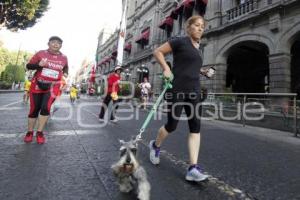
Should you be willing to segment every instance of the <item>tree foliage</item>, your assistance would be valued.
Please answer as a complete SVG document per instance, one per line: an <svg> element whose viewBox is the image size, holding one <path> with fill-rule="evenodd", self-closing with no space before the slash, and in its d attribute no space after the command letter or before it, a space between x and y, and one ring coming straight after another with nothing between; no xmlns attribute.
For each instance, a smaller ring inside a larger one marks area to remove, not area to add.
<svg viewBox="0 0 300 200"><path fill-rule="evenodd" d="M0 80L5 81L10 83L14 81L18 82L20 81L24 81L25 73L25 66L32 54L29 53L24 51L15 52L11 52L4 48L0 48Z"/></svg>
<svg viewBox="0 0 300 200"><path fill-rule="evenodd" d="M46 11L49 4L49 0L0 0L0 30L2 28L1 27L5 27L10 30L13 31L18 31L16 30L21 29L23 30L29 27L31 27L36 23L38 18L42 17L43 13Z"/></svg>
<svg viewBox="0 0 300 200"><path fill-rule="evenodd" d="M7 65L5 70L2 72L4 77L3 81L5 81L9 83L16 82L21 82L25 80L25 70L23 66L12 64L8 64L10 65Z"/></svg>
<svg viewBox="0 0 300 200"><path fill-rule="evenodd" d="M24 65L26 64L28 60L32 55L31 53L25 51L13 52L6 50L8 49L2 48L0 46L0 71L1 73L5 69L8 64Z"/></svg>

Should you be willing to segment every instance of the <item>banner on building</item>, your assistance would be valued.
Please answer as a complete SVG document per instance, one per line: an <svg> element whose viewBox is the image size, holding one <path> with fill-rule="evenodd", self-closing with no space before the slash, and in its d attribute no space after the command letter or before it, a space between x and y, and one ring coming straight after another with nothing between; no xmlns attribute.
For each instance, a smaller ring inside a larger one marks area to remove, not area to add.
<svg viewBox="0 0 300 200"><path fill-rule="evenodd" d="M117 64L118 66L122 66L123 60L123 55L124 47L126 32L126 22L127 4L127 0L123 0L123 4L122 15L120 27L118 42L117 55Z"/></svg>

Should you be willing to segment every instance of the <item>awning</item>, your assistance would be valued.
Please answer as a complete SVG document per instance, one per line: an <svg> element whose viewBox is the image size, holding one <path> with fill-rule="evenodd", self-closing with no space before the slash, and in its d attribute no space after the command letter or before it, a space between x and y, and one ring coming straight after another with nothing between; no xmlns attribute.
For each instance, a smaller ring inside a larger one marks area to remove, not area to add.
<svg viewBox="0 0 300 200"><path fill-rule="evenodd" d="M125 45L124 50L130 52L132 47L132 45L133 44L129 43Z"/></svg>
<svg viewBox="0 0 300 200"><path fill-rule="evenodd" d="M184 0L181 4L176 7L173 11L171 11L170 17L177 20L178 19L178 15L182 13L184 9L189 9L193 8L194 3L195 5L195 0ZM208 0L203 0L206 1Z"/></svg>
<svg viewBox="0 0 300 200"><path fill-rule="evenodd" d="M183 11L184 6L182 5L183 4L179 5L175 8L176 9L172 11L170 15L170 17L177 20L178 19L178 15Z"/></svg>
<svg viewBox="0 0 300 200"><path fill-rule="evenodd" d="M160 22L159 28L164 29L166 29L168 27L173 27L173 18L169 16L161 23Z"/></svg>
<svg viewBox="0 0 300 200"><path fill-rule="evenodd" d="M148 29L144 31L141 33L141 37L140 35L137 40L135 42L140 44L148 41L149 39L150 33L150 29Z"/></svg>
<svg viewBox="0 0 300 200"><path fill-rule="evenodd" d="M209 0L196 0L196 5L195 7L199 14L199 15L204 16L204 14L205 14L208 1Z"/></svg>
<svg viewBox="0 0 300 200"><path fill-rule="evenodd" d="M191 8L195 2L195 0L186 0L184 1L183 1L182 5L186 8Z"/></svg>
<svg viewBox="0 0 300 200"><path fill-rule="evenodd" d="M101 65L105 64L105 62L106 58L104 58L99 62L98 66L103 66Z"/></svg>
<svg viewBox="0 0 300 200"><path fill-rule="evenodd" d="M108 57L104 60L103 64L104 63L110 62L111 58L112 57Z"/></svg>

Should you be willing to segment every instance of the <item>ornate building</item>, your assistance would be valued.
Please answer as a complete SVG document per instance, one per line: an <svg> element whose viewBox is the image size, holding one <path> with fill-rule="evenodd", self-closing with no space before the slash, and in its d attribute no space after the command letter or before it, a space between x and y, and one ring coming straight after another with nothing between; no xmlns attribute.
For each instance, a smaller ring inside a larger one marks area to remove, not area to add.
<svg viewBox="0 0 300 200"><path fill-rule="evenodd" d="M172 0L133 0L128 2L126 43L124 57L125 74L132 75L126 79L136 82L141 81L143 77L147 76L154 87L154 93L159 95L162 85L160 76L162 72L152 54L154 49L171 37L183 35L185 22L188 17L194 14L206 15L207 25L202 42L204 61L204 66L215 66L217 73L211 80L201 76L201 84L211 92L295 92L300 85L300 1L296 0L182 0L178 1ZM98 46L97 55L98 73L106 74L113 69L115 62L118 32L117 31L103 44ZM166 59L172 63L172 56L168 55Z"/></svg>

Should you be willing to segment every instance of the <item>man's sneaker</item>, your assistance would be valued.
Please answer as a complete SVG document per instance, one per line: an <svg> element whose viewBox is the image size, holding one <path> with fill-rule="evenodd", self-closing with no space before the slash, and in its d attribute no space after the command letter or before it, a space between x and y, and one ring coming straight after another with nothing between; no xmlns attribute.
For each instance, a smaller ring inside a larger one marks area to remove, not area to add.
<svg viewBox="0 0 300 200"><path fill-rule="evenodd" d="M31 142L32 142L33 138L33 131L28 131L25 136L24 138L24 142L28 143Z"/></svg>
<svg viewBox="0 0 300 200"><path fill-rule="evenodd" d="M105 121L104 120L103 118L99 118L99 122L101 123Z"/></svg>
<svg viewBox="0 0 300 200"><path fill-rule="evenodd" d="M160 149L159 147L155 147L154 144L155 144L155 140L151 140L149 144L150 154L150 161L153 163L151 164L158 165L160 161L159 155L160 153Z"/></svg>
<svg viewBox="0 0 300 200"><path fill-rule="evenodd" d="M114 118L115 119L110 119L111 122L116 123L118 122L118 119Z"/></svg>
<svg viewBox="0 0 300 200"><path fill-rule="evenodd" d="M45 142L45 138L43 132L37 132L36 139L38 144L44 144Z"/></svg>
<svg viewBox="0 0 300 200"><path fill-rule="evenodd" d="M194 181L198 182L206 180L208 177L208 175L203 174L201 168L197 165L193 165L191 166L190 166L187 172L185 179L188 181Z"/></svg>

